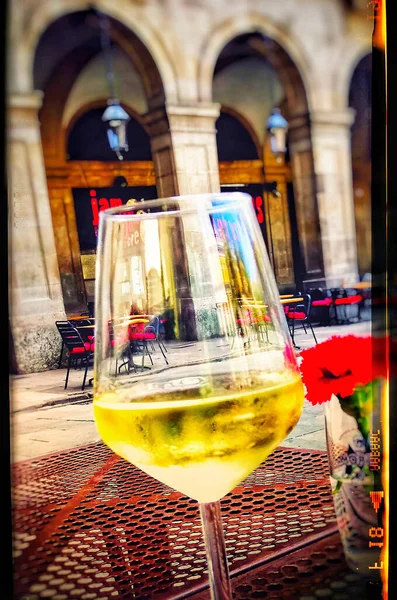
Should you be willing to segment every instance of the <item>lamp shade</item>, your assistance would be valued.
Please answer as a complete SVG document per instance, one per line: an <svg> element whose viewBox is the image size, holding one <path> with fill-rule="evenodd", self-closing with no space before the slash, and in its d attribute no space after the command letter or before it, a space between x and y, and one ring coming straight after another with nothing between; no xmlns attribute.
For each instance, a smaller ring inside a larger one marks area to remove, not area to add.
<svg viewBox="0 0 397 600"><path fill-rule="evenodd" d="M127 124L130 118L127 112L122 108L117 100L110 100L108 104L109 104L102 116L102 120L108 125L107 134L110 147L115 151L119 159L122 160L121 151L128 151L128 144L126 132Z"/></svg>
<svg viewBox="0 0 397 600"><path fill-rule="evenodd" d="M288 123L281 113L280 109L274 108L268 120L267 125L267 129L270 134L270 143L272 152L275 154L286 153L286 136L288 128Z"/></svg>

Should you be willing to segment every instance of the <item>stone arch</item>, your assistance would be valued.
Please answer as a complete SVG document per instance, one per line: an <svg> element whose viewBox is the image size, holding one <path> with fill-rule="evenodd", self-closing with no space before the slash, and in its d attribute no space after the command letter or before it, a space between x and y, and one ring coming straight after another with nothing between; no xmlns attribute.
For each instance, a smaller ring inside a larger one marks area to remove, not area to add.
<svg viewBox="0 0 397 600"><path fill-rule="evenodd" d="M337 94L342 100L343 104L340 108L345 108L348 104L349 92L353 75L358 65L364 57L372 52L372 47L370 42L358 41L348 49L344 48L339 57L337 62L338 68L334 69L336 73L334 83Z"/></svg>
<svg viewBox="0 0 397 600"><path fill-rule="evenodd" d="M263 15L256 13L250 13L243 16L234 17L217 26L209 35L202 46L201 59L199 66L198 78L199 96L202 101L210 101L212 97L212 83L215 66L222 49L235 38L241 35L251 33L262 33L270 42L261 50L258 44L258 53L263 54L277 71L281 81L286 87L286 93L291 99L295 94L296 106L296 113L307 112L310 104L310 96L309 92L311 88L310 71L308 63L303 50L300 46L298 41Z"/></svg>
<svg viewBox="0 0 397 600"><path fill-rule="evenodd" d="M77 77L67 98L62 117L63 128L67 128L68 124L80 107L98 100L105 100L105 106L109 95L107 79L104 75L104 58L102 54L97 54L87 64ZM115 45L112 50L112 64L116 79L116 94L119 101L132 109L140 115L144 115L148 110L147 98L145 93L140 75L132 64L129 58L119 46Z"/></svg>
<svg viewBox="0 0 397 600"><path fill-rule="evenodd" d="M40 112L42 143L46 162L49 158L63 161L65 156L65 133L62 126L62 119L67 99L75 81L86 66L101 51L99 41L99 32L95 44L82 37L81 43L75 44L73 48L67 48L60 53L59 62L49 65L47 76L41 75L41 82L35 69L36 65L40 65L41 58L46 56L45 50L52 34L63 18L71 18L75 17L83 19L87 12L80 10L74 13L68 12L51 23L44 31L37 46L33 66L35 88L42 88L44 92L43 105ZM142 80L149 108L164 105L166 96L165 90L160 72L149 51L138 37L124 25L109 17L110 22L112 39L131 61ZM96 37L95 29L92 29L92 39Z"/></svg>
<svg viewBox="0 0 397 600"><path fill-rule="evenodd" d="M128 37L134 36L138 44L146 50L147 56L155 65L158 70L163 87L164 95L168 102L176 101L177 91L175 72L170 58L158 35L152 30L143 19L139 20L133 11L123 11L121 6L109 0L104 0L99 8L112 19L113 24L117 24L118 30L122 32L124 43L120 44L121 37L116 41L123 47L128 47ZM25 20L25 26L22 35L23 42L20 55L21 61L19 67L27 71L19 76L19 80L30 82L30 89L33 89L33 69L34 61L40 40L47 29L56 21L66 15L75 12L83 12L90 8L90 3L83 7L79 0L71 0L55 3L50 0L46 2L41 2Z"/></svg>
<svg viewBox="0 0 397 600"><path fill-rule="evenodd" d="M82 50L80 46L63 58L57 70L52 75L47 83L43 99L43 103L39 113L39 117L41 124L41 138L45 162L51 160L55 160L59 162L64 162L66 157L65 135L65 131L62 125L62 119L67 99L74 82L87 63L93 58L94 54L91 49ZM62 76L58 75L62 72Z"/></svg>
<svg viewBox="0 0 397 600"><path fill-rule="evenodd" d="M66 311L79 311L84 304L87 292L77 228L77 219L74 204L73 189L95 185L105 187L118 175L125 176L134 186L153 187L153 162L149 160L132 161L128 159L119 164L117 160L106 163L100 160L100 170L95 165L95 161L67 160L66 128L63 119L67 99L78 76L92 59L102 51L98 32L94 31L98 24L91 22L95 17L94 13L81 10L81 4L76 12L69 12L76 6L69 6L52 21L53 11L46 15L41 10L41 39L36 45L35 60L31 62L33 87L44 90L43 101L39 116L41 124L41 139L47 178L48 193L55 237L55 244ZM110 20L112 40L130 60L142 80L149 109L164 105L167 95L161 73L150 51L136 34L113 16L114 10L105 13ZM58 49L57 58L50 56L46 64L46 51L50 48L53 55ZM35 61L40 67L34 69ZM62 40L58 32L64 34ZM88 15L92 20L86 22Z"/></svg>
<svg viewBox="0 0 397 600"><path fill-rule="evenodd" d="M287 247L282 249L283 239L288 239L291 244L296 242L299 252L294 253L294 263L295 281L300 290L311 282L323 282L324 270L319 212L317 197L317 181L315 173L310 113L315 103L315 87L309 61L299 42L294 37L262 15L252 13L240 19L232 18L214 29L202 49L202 58L199 71L199 87L201 100L209 101L212 97L211 91L216 65L224 50L223 61L233 60L233 52L228 56L228 46L235 42L249 45L251 54L263 57L273 67L284 90L289 126L288 134L292 176L292 185L288 187L286 181L282 193L283 202L281 215L280 203L276 204L271 197L268 212L270 221L287 223L290 219L288 205L294 206L294 222L293 229L285 226L286 235L279 236L280 260L286 253L292 255ZM275 180L279 174L274 160L267 161L265 150L260 158L268 165L265 170L274 172ZM290 263L285 271L292 268Z"/></svg>
<svg viewBox="0 0 397 600"><path fill-rule="evenodd" d="M246 130L250 137L256 150L258 159L260 158L261 154L262 147L257 135L252 125L241 113L230 107L222 104L220 111L221 115L223 113L229 115L238 121L245 130Z"/></svg>

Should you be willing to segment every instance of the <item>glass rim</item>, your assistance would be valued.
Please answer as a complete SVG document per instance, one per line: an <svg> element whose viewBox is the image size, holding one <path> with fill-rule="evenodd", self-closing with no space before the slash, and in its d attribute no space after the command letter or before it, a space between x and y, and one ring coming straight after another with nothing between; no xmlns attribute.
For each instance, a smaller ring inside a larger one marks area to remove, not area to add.
<svg viewBox="0 0 397 600"><path fill-rule="evenodd" d="M149 200L139 201L133 204L127 204L120 206L110 208L100 211L99 216L101 220L125 220L140 221L144 219L162 218L167 217L183 215L196 214L201 211L211 214L216 214L235 207L242 203L251 202L251 196L243 192L216 192L214 193L209 193L174 196ZM198 204L194 207L180 208L155 212L144 212L131 214L131 211L145 210L147 208L158 207L162 208L173 204L178 200L188 200L199 199L204 201L207 199L218 199L223 201L219 206L208 207L202 204Z"/></svg>

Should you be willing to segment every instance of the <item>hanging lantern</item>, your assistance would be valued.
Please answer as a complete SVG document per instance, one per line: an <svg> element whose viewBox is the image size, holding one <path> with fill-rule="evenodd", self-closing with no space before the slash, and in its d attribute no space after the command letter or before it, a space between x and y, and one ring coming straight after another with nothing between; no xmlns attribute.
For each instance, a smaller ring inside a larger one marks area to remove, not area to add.
<svg viewBox="0 0 397 600"><path fill-rule="evenodd" d="M274 154L285 154L286 150L286 136L288 128L288 123L281 113L280 109L274 108L268 120L267 125L267 129L270 135L270 143L271 149Z"/></svg>
<svg viewBox="0 0 397 600"><path fill-rule="evenodd" d="M108 125L107 133L109 144L111 148L116 154L120 160L123 160L122 151L128 152L127 130L127 124L130 118L126 111L121 107L118 100L113 99L108 101L108 105L101 119Z"/></svg>

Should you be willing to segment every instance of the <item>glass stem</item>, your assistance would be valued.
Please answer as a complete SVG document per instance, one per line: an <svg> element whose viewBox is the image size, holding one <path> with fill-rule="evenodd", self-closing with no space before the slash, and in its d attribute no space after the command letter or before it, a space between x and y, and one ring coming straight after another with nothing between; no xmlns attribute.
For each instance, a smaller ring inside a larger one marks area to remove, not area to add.
<svg viewBox="0 0 397 600"><path fill-rule="evenodd" d="M200 503L200 512L204 537L207 559L209 575L209 580L212 600L232 600L232 594L229 576L225 544L221 516L220 501L208 503Z"/></svg>

